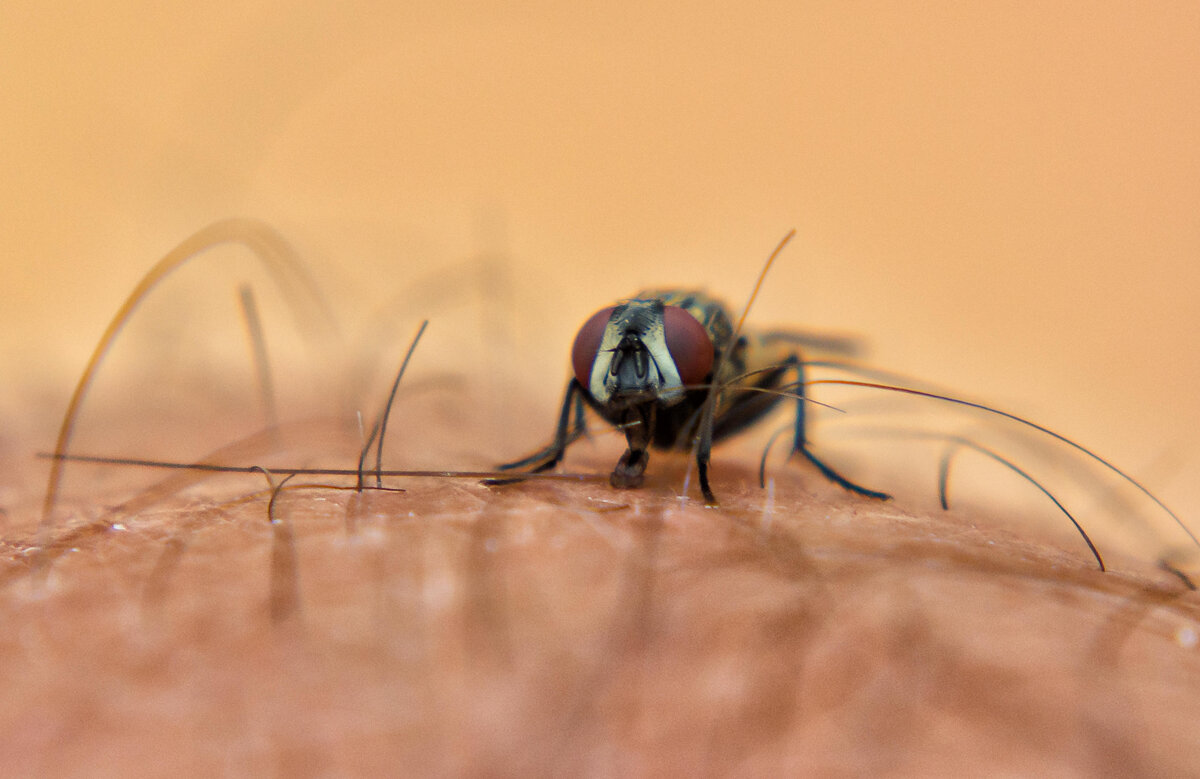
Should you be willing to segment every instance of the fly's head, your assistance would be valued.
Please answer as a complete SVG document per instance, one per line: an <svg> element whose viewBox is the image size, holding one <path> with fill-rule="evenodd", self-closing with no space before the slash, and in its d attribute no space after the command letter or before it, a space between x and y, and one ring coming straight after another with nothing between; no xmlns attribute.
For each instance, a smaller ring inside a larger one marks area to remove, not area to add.
<svg viewBox="0 0 1200 779"><path fill-rule="evenodd" d="M601 405L619 408L655 401L664 406L674 405L684 398L686 386L705 382L714 361L714 345L703 325L683 308L666 305L659 299L630 301L603 309L591 317L579 331L572 348L572 362L576 380Z"/></svg>

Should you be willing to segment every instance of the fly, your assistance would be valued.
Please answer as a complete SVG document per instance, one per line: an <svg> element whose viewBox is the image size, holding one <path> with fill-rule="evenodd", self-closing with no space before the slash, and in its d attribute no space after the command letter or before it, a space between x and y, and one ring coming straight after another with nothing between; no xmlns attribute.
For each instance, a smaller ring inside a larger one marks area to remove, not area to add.
<svg viewBox="0 0 1200 779"><path fill-rule="evenodd" d="M807 435L806 398L793 388L803 387L807 377L798 345L806 337L780 333L737 333L726 305L702 291L647 290L591 316L577 334L572 350L573 375L567 385L553 443L529 457L499 466L501 470L522 469L537 473L555 467L562 459L568 446L586 433L584 406L625 433L627 448L609 478L615 488L641 487L651 450L694 450L702 494L707 502L716 503L707 475L712 445L751 427L794 393L795 405L792 451L808 460L833 482L859 495L886 500L890 495L857 484L837 472L812 451Z"/></svg>
<svg viewBox="0 0 1200 779"><path fill-rule="evenodd" d="M609 478L617 489L642 486L650 449L694 451L702 493L709 505L717 502L707 477L712 445L755 424L790 396L796 401L791 453L803 456L832 481L853 493L886 501L891 495L859 485L837 472L812 452L806 431L805 364L799 350L800 343L817 341L848 352L846 344L796 334L743 332L740 320L736 327L725 304L702 291L650 289L597 312L586 321L575 338L571 358L573 374L566 387L553 443L529 457L499 466L501 470L525 469L532 474L552 469L562 460L569 445L586 434L585 405L626 434L627 448ZM759 285L773 261L792 236L791 232L775 250L760 275Z"/></svg>

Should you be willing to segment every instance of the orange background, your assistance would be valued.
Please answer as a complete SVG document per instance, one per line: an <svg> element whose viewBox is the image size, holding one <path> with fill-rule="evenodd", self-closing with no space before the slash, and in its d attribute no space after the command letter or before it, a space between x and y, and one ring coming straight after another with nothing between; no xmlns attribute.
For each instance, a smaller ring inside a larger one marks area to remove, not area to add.
<svg viewBox="0 0 1200 779"><path fill-rule="evenodd" d="M120 1L74 8L11 0L0 5L0 180L5 192L0 210L0 381L6 418L27 414L25 387L45 384L61 405L93 342L128 290L159 255L208 222L236 214L274 223L312 261L339 309L351 320L387 290L482 251L506 251L519 288L512 299L523 355L501 379L539 397L547 412L514 435L531 444L546 433L576 325L599 306L648 284L703 285L741 304L770 248L792 226L799 234L772 274L753 316L756 321L862 332L873 342L872 361L991 399L1076 436L1147 480L1165 499L1199 522L1200 355L1194 313L1200 282L1200 6L1187 2L1154 4L764 3L695 7L527 4L519 11L478 4L244 2L225 10ZM430 327L454 328L462 318L452 311Z"/></svg>

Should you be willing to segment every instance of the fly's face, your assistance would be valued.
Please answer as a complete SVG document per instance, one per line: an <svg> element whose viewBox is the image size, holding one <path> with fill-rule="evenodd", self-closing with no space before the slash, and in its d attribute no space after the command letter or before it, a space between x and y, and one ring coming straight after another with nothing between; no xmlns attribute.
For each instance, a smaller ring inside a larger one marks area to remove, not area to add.
<svg viewBox="0 0 1200 779"><path fill-rule="evenodd" d="M713 365L715 350L713 341L704 325L685 308L670 304L670 299L640 297L618 305L602 309L586 322L576 337L572 351L572 363L576 379L597 404L613 410L651 402L672 407L684 399L686 386L705 382Z"/></svg>

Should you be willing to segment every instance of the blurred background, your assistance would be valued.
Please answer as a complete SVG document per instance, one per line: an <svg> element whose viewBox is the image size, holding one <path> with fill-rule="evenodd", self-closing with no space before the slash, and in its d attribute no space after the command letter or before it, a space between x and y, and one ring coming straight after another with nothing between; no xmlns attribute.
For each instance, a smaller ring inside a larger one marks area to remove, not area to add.
<svg viewBox="0 0 1200 779"><path fill-rule="evenodd" d="M861 333L871 342L870 361L995 402L1079 438L1140 476L1196 524L1200 515L1200 358L1194 309L1200 282L1200 5L1190 4L746 3L730 6L572 4L244 2L229 6L135 2L55 5L7 0L0 7L1 236L0 391L4 449L15 457L43 447L93 344L120 303L154 261L197 229L234 215L272 224L310 265L356 352L392 369L421 317L432 317L423 364L461 372L483 395L518 403L523 411L482 433L488 452L519 455L549 433L576 327L597 308L648 285L703 286L741 306L771 248L794 226L798 236L773 269L751 318L755 323ZM165 291L160 309L147 308L125 349L177 357L172 339L198 327L169 316L202 293ZM181 274L179 285L193 291L208 282Z"/></svg>

